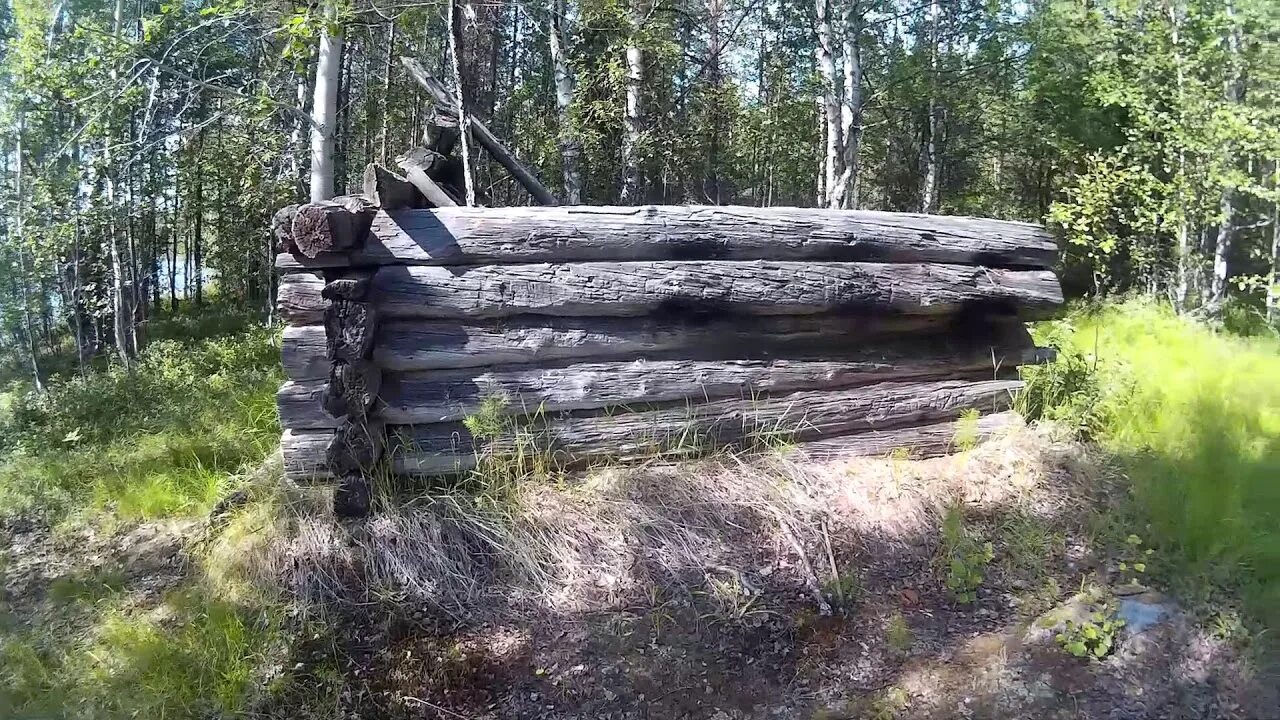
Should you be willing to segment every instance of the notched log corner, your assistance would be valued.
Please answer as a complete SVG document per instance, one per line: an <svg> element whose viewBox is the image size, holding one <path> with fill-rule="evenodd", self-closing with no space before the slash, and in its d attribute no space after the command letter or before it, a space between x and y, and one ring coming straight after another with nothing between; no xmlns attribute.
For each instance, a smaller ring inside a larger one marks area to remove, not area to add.
<svg viewBox="0 0 1280 720"><path fill-rule="evenodd" d="M272 232L278 243L278 249L282 252L293 253L297 251L293 238L293 225L299 206L294 203L281 208L272 217Z"/></svg>
<svg viewBox="0 0 1280 720"><path fill-rule="evenodd" d="M369 515L371 508L371 486L369 480L359 473L341 477L335 489L333 499L333 511L336 516L343 518L361 518Z"/></svg>
<svg viewBox="0 0 1280 720"><path fill-rule="evenodd" d="M299 253L309 258L314 258L322 252L344 251L360 246L367 235L377 208L367 199L357 196L344 196L325 201L305 204L298 208L291 227L293 243Z"/></svg>
<svg viewBox="0 0 1280 720"><path fill-rule="evenodd" d="M361 302L367 300L369 295L372 273L358 273L333 280L327 283L321 294L322 298L331 301L338 301L343 300L355 302Z"/></svg>
<svg viewBox="0 0 1280 720"><path fill-rule="evenodd" d="M362 418L372 409L378 398L381 386L382 374L380 369L369 361L359 361L351 363L336 359L331 365L329 381L321 398L321 403L327 413L335 417Z"/></svg>
<svg viewBox="0 0 1280 720"><path fill-rule="evenodd" d="M324 312L324 321L327 344L327 356L332 360L340 360L352 363L360 362L369 357L372 348L377 319L377 312L371 304L345 300L332 300Z"/></svg>
<svg viewBox="0 0 1280 720"><path fill-rule="evenodd" d="M352 474L372 472L381 458L386 446L386 430L384 425L377 421L354 421L348 420L340 424L325 449L325 460L334 477L344 477Z"/></svg>

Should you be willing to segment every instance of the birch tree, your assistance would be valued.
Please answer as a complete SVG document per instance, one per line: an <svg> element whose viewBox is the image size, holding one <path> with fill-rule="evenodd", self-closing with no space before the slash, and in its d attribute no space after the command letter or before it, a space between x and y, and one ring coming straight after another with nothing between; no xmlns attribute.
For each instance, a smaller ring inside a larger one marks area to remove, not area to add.
<svg viewBox="0 0 1280 720"><path fill-rule="evenodd" d="M562 168L563 188L566 205L577 205L582 203L582 176L580 168L581 147L571 114L574 97L575 77L566 55L566 34L565 29L567 6L566 0L550 0L548 36L550 57L552 66L558 122L558 135Z"/></svg>
<svg viewBox="0 0 1280 720"><path fill-rule="evenodd" d="M629 15L630 33L625 51L626 68L625 87L624 125L621 149L622 180L618 200L623 204L635 204L639 202L641 193L640 146L643 129L642 84L644 80L644 52L641 45L646 15L643 0L630 0Z"/></svg>
<svg viewBox="0 0 1280 720"><path fill-rule="evenodd" d="M338 95L342 60L343 34L336 0L328 0L324 3L313 96L311 141L310 200L317 203L334 197L335 192L335 139L338 126Z"/></svg>

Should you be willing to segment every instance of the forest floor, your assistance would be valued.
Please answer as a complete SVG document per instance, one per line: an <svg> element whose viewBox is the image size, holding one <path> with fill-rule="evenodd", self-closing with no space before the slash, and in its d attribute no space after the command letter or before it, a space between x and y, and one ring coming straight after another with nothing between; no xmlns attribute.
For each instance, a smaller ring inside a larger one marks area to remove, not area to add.
<svg viewBox="0 0 1280 720"><path fill-rule="evenodd" d="M1215 335L1142 305L1037 328L1063 350L1059 363L1030 381L1021 406L1041 421L945 457L917 461L902 455L812 463L787 453L597 470L584 475L521 479L491 473L455 487L379 489L371 518L338 523L327 510L326 490L286 486L268 446L275 427L263 414L279 376L263 369L272 341L257 331L160 350L146 361L164 383L114 375L10 411L10 435L31 438L0 470L0 717L709 718L1280 718L1274 639L1276 468L1276 343ZM119 405L112 394L148 399L144 415ZM75 411L87 396L100 396L98 409ZM1149 333L1162 361L1150 362Z"/></svg>
<svg viewBox="0 0 1280 720"><path fill-rule="evenodd" d="M259 647L247 715L269 717L458 718L1262 718L1276 716L1280 701L1247 632L1220 614L1208 617L1155 591L1131 587L1118 562L1136 547L1106 510L1126 501L1123 481L1105 459L1051 425L1020 429L953 456L920 461L900 458L794 463L782 457L608 470L523 493L506 529L489 528L473 506L435 500L400 504L371 519L339 524L323 513L323 503L293 505L296 524L269 564L303 596L324 597L327 611L295 624L276 647ZM21 625L84 635L104 622L96 610L108 596L112 614L150 618L157 645L126 663L166 662L165 643L185 632L169 606L198 568L191 554L212 541L209 521L163 520L138 523L125 532L60 534L38 525L8 524L4 592L10 619ZM1104 606L1132 620L1151 614L1154 625L1116 630L1114 651L1100 661L1070 656L1054 638L1066 616L1081 620ZM532 556L504 544L521 539L539 546Z"/></svg>

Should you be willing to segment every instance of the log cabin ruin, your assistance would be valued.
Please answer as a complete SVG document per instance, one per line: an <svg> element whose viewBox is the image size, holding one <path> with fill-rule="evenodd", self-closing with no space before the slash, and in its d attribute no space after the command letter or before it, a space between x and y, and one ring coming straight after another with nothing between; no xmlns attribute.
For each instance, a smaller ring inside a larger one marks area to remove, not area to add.
<svg viewBox="0 0 1280 720"><path fill-rule="evenodd" d="M685 457L725 448L749 449L795 442L808 454L909 452L924 456L950 450L962 416L970 434L985 435L1004 425L1018 381L1017 366L1042 360L1023 323L1057 313L1063 294L1051 267L1057 252L1054 237L1036 225L983 219L864 211L738 207L562 207L481 124L470 118L472 135L524 185L541 207L461 207L460 163L449 155L457 131L446 118L428 142L398 159L402 174L374 164L365 169L363 194L284 208L276 216L286 379L278 395L286 476L298 482L336 482L335 510L346 515L367 512L371 476L453 476L504 454L569 469L603 461ZM410 71L444 109L448 93L407 60Z"/></svg>

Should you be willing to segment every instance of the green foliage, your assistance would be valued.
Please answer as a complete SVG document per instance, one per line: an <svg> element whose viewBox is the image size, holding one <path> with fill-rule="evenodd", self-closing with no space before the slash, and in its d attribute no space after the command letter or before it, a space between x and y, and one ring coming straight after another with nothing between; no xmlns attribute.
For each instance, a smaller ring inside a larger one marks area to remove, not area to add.
<svg viewBox="0 0 1280 720"><path fill-rule="evenodd" d="M894 612L890 617L885 628L885 638L887 646L895 653L902 655L908 653L915 641L914 634L903 616L900 612Z"/></svg>
<svg viewBox="0 0 1280 720"><path fill-rule="evenodd" d="M43 632L0 637L0 704L13 713L5 717L36 718L59 716L72 707L85 717L106 718L158 717L196 718L239 713L244 708L264 663L264 653L274 649L284 624L282 609L270 606L241 607L221 601L196 588L188 588L170 593L154 614L131 612L123 602L83 597L77 601L94 604L92 628L75 638L59 638Z"/></svg>
<svg viewBox="0 0 1280 720"><path fill-rule="evenodd" d="M1055 640L1064 651L1077 658L1103 659L1113 650L1117 632L1125 625L1125 621L1117 616L1105 604L1091 615L1087 621L1077 623L1069 619L1065 621L1065 627L1063 631L1055 635Z"/></svg>
<svg viewBox="0 0 1280 720"><path fill-rule="evenodd" d="M975 408L971 408L964 411L958 419L953 436L952 447L959 452L968 452L976 446L979 439L979 426L980 412Z"/></svg>
<svg viewBox="0 0 1280 720"><path fill-rule="evenodd" d="M1265 626L1280 622L1280 494L1274 479L1280 476L1280 340L1270 337L1242 338L1220 333L1150 302L1133 301L1099 308L1078 308L1066 322L1052 325L1064 357L1090 356L1088 381L1064 383L1052 365L1036 369L1028 386L1030 417L1051 417L1082 428L1115 456L1131 482L1133 513L1127 527L1149 526L1142 542L1158 548L1162 577L1178 590L1203 599L1224 591L1242 594L1249 616ZM1074 388L1073 392L1045 392L1036 382ZM1140 555L1126 558L1130 568L1149 562Z"/></svg>
<svg viewBox="0 0 1280 720"><path fill-rule="evenodd" d="M954 505L948 508L943 518L939 559L945 574L945 586L952 598L963 605L976 601L978 589L985 579L985 570L994 557L993 543L983 541L966 525L962 506Z"/></svg>
<svg viewBox="0 0 1280 720"><path fill-rule="evenodd" d="M205 339L159 339L144 351L133 373L116 366L51 381L45 394L25 393L16 397L0 423L9 457L0 464L0 493L6 514L36 509L55 514L80 507L111 507L120 518L151 518L209 507L223 491L228 475L258 463L277 443L279 430L273 395L281 380L276 332L259 327L244 332ZM189 326L175 319L170 330ZM203 329L194 319L189 327Z"/></svg>

